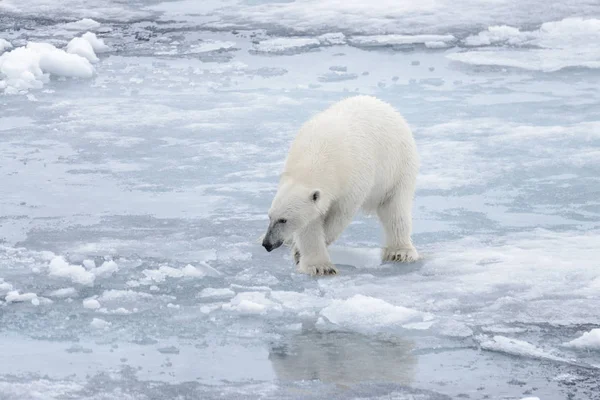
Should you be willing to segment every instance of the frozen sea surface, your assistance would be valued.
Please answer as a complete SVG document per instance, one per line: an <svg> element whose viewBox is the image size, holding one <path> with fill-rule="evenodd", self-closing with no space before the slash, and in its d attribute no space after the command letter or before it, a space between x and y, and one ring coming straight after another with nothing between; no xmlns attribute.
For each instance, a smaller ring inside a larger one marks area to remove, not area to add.
<svg viewBox="0 0 600 400"><path fill-rule="evenodd" d="M340 1L326 0L266 1L97 1L3 0L0 11L0 399L524 399L600 399L600 5L590 0L569 0L551 5L541 0L453 1ZM380 229L375 219L359 216L330 251L341 275L317 279L295 273L288 252L266 253L257 243L290 140L302 122L335 101L355 93L373 94L398 107L413 128L422 161L414 210L414 241L424 259L411 265L379 265Z"/></svg>

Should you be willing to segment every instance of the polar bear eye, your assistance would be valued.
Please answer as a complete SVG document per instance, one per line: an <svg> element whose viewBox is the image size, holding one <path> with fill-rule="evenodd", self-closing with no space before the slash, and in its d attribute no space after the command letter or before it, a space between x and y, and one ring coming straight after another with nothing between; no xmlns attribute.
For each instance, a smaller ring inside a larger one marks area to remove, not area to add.
<svg viewBox="0 0 600 400"><path fill-rule="evenodd" d="M277 222L277 223L284 224L287 222L287 219L281 218L283 219L279 219Z"/></svg>

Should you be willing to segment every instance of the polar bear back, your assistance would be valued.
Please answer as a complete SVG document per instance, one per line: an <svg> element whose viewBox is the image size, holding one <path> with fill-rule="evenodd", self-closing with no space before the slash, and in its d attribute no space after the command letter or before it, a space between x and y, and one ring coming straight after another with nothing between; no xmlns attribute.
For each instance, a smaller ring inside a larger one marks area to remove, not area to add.
<svg viewBox="0 0 600 400"><path fill-rule="evenodd" d="M327 190L333 197L356 196L364 193L363 206L367 211L374 210L399 184L404 186L403 190L413 191L419 163L414 139L411 130L402 116L389 104L370 96L354 96L336 103L307 121L300 129L290 148L284 169L283 178L287 177L311 187Z"/></svg>

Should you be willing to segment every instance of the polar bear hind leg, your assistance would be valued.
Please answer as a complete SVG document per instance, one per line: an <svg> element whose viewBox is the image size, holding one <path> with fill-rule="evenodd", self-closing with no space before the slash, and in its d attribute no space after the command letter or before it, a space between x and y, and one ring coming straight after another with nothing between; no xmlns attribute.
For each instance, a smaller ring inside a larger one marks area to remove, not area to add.
<svg viewBox="0 0 600 400"><path fill-rule="evenodd" d="M413 194L412 190L406 190L403 188L398 188L391 197L378 207L377 212L379 218L385 230L385 239L386 243L382 253L382 262L410 262L415 261L420 257L412 243L411 237L412 227L412 200Z"/></svg>

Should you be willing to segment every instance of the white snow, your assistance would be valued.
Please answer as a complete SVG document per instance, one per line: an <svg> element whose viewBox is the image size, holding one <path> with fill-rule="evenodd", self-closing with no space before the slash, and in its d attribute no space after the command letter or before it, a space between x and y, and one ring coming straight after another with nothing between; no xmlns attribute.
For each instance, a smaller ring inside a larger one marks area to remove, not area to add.
<svg viewBox="0 0 600 400"><path fill-rule="evenodd" d="M7 282L5 282L3 278L0 278L0 295L3 295L13 290L13 285Z"/></svg>
<svg viewBox="0 0 600 400"><path fill-rule="evenodd" d="M93 273L86 271L83 266L70 264L61 256L57 256L51 260L49 266L49 275L55 277L70 279L73 283L77 283L83 285L92 286L96 277Z"/></svg>
<svg viewBox="0 0 600 400"><path fill-rule="evenodd" d="M199 44L191 46L189 52L192 53L203 53L216 51L223 50L229 50L235 47L236 43L231 41L216 41L208 40Z"/></svg>
<svg viewBox="0 0 600 400"><path fill-rule="evenodd" d="M582 349L596 350L600 350L600 328L596 328L584 333L580 337L570 341L564 344L564 346Z"/></svg>
<svg viewBox="0 0 600 400"><path fill-rule="evenodd" d="M64 288L55 290L49 293L48 296L52 297L61 298L66 298L73 297L77 295L77 291L76 289L72 287L67 287L69 288Z"/></svg>
<svg viewBox="0 0 600 400"><path fill-rule="evenodd" d="M228 288L205 288L199 293L199 297L202 298L218 299L234 297L235 293L234 291Z"/></svg>
<svg viewBox="0 0 600 400"><path fill-rule="evenodd" d="M88 270L96 268L96 264L94 260L86 259L87 260L83 260L82 265Z"/></svg>
<svg viewBox="0 0 600 400"><path fill-rule="evenodd" d="M32 304L36 305L40 304L36 293L24 293L20 294L18 290L14 290L7 293L5 299L6 303L28 302L28 301L32 302ZM37 304L33 302L37 300Z"/></svg>
<svg viewBox="0 0 600 400"><path fill-rule="evenodd" d="M139 282L142 284L149 285L155 282L164 282L168 278L201 278L207 275L203 269L199 269L189 264L181 268L175 268L167 266L162 266L154 270L147 269L141 272L146 276ZM203 267L209 268L208 265L203 265Z"/></svg>
<svg viewBox="0 0 600 400"><path fill-rule="evenodd" d="M84 308L89 309L95 310L100 308L101 306L97 299L91 298L86 298L88 299L84 299L82 303Z"/></svg>
<svg viewBox="0 0 600 400"><path fill-rule="evenodd" d="M263 40L253 46L254 51L264 53L281 54L291 52L305 51L309 49L318 47L321 43L318 39L312 38L287 37L285 38L278 38Z"/></svg>
<svg viewBox="0 0 600 400"><path fill-rule="evenodd" d="M105 330L109 328L111 325L111 323L99 318L93 318L90 324L91 327L97 329Z"/></svg>
<svg viewBox="0 0 600 400"><path fill-rule="evenodd" d="M281 311L281 306L267 298L265 293L261 292L243 292L238 294L228 303L222 305L222 309L228 311L235 311L244 314L264 314L270 311Z"/></svg>
<svg viewBox="0 0 600 400"><path fill-rule="evenodd" d="M3 53L0 57L0 88L6 93L12 94L23 90L34 89L39 89L48 82L50 75L67 77L90 78L94 73L94 69L87 59L76 54L70 54L47 43L30 42L25 46L16 48L11 51Z"/></svg>
<svg viewBox="0 0 600 400"><path fill-rule="evenodd" d="M418 311L401 306L396 306L377 298L358 294L345 300L335 300L321 311L320 315L324 317L330 322L345 328L362 332L367 331L375 331L388 328L397 328L405 324L424 320L425 315Z"/></svg>
<svg viewBox="0 0 600 400"><path fill-rule="evenodd" d="M84 18L77 21L67 23L61 26L67 30L82 31L87 31L94 30L100 27L101 23L89 18Z"/></svg>
<svg viewBox="0 0 600 400"><path fill-rule="evenodd" d="M119 271L119 267L118 265L115 261L111 260L107 261L106 261L99 267L91 269L90 272L94 274L97 277L103 277L110 276L115 272ZM89 262L88 265L92 265Z"/></svg>
<svg viewBox="0 0 600 400"><path fill-rule="evenodd" d="M512 47L498 48L494 47L478 50L455 53L447 55L450 59L469 64L512 67L530 70L549 72L557 71L568 67L600 68L600 19L580 18L567 18L557 21L543 23L538 30L530 31L522 31L517 28L508 26L492 26L475 36L467 37L464 42L467 46L509 45ZM535 49L526 48L531 46Z"/></svg>
<svg viewBox="0 0 600 400"><path fill-rule="evenodd" d="M80 56L85 58L92 63L98 62L99 58L97 57L91 44L85 39L80 37L76 37L69 42L67 46L67 52L72 54L76 54Z"/></svg>
<svg viewBox="0 0 600 400"><path fill-rule="evenodd" d="M392 34L390 35L353 36L348 39L348 43L355 46L366 47L380 47L404 45L419 44L430 45L426 47L447 47L457 39L452 35L400 35Z"/></svg>
<svg viewBox="0 0 600 400"><path fill-rule="evenodd" d="M100 53L105 52L109 50L109 48L104 42L102 39L97 38L96 34L92 32L87 32L80 37L85 40L91 45L93 49L96 53Z"/></svg>
<svg viewBox="0 0 600 400"><path fill-rule="evenodd" d="M0 54L1 54L5 51L12 48L13 47L11 43L5 39L1 38L0 39Z"/></svg>
<svg viewBox="0 0 600 400"><path fill-rule="evenodd" d="M499 352L523 357L559 361L566 361L564 358L556 356L535 346L528 342L503 336L497 335L490 338L484 337L480 338L480 345L482 349L486 350Z"/></svg>

